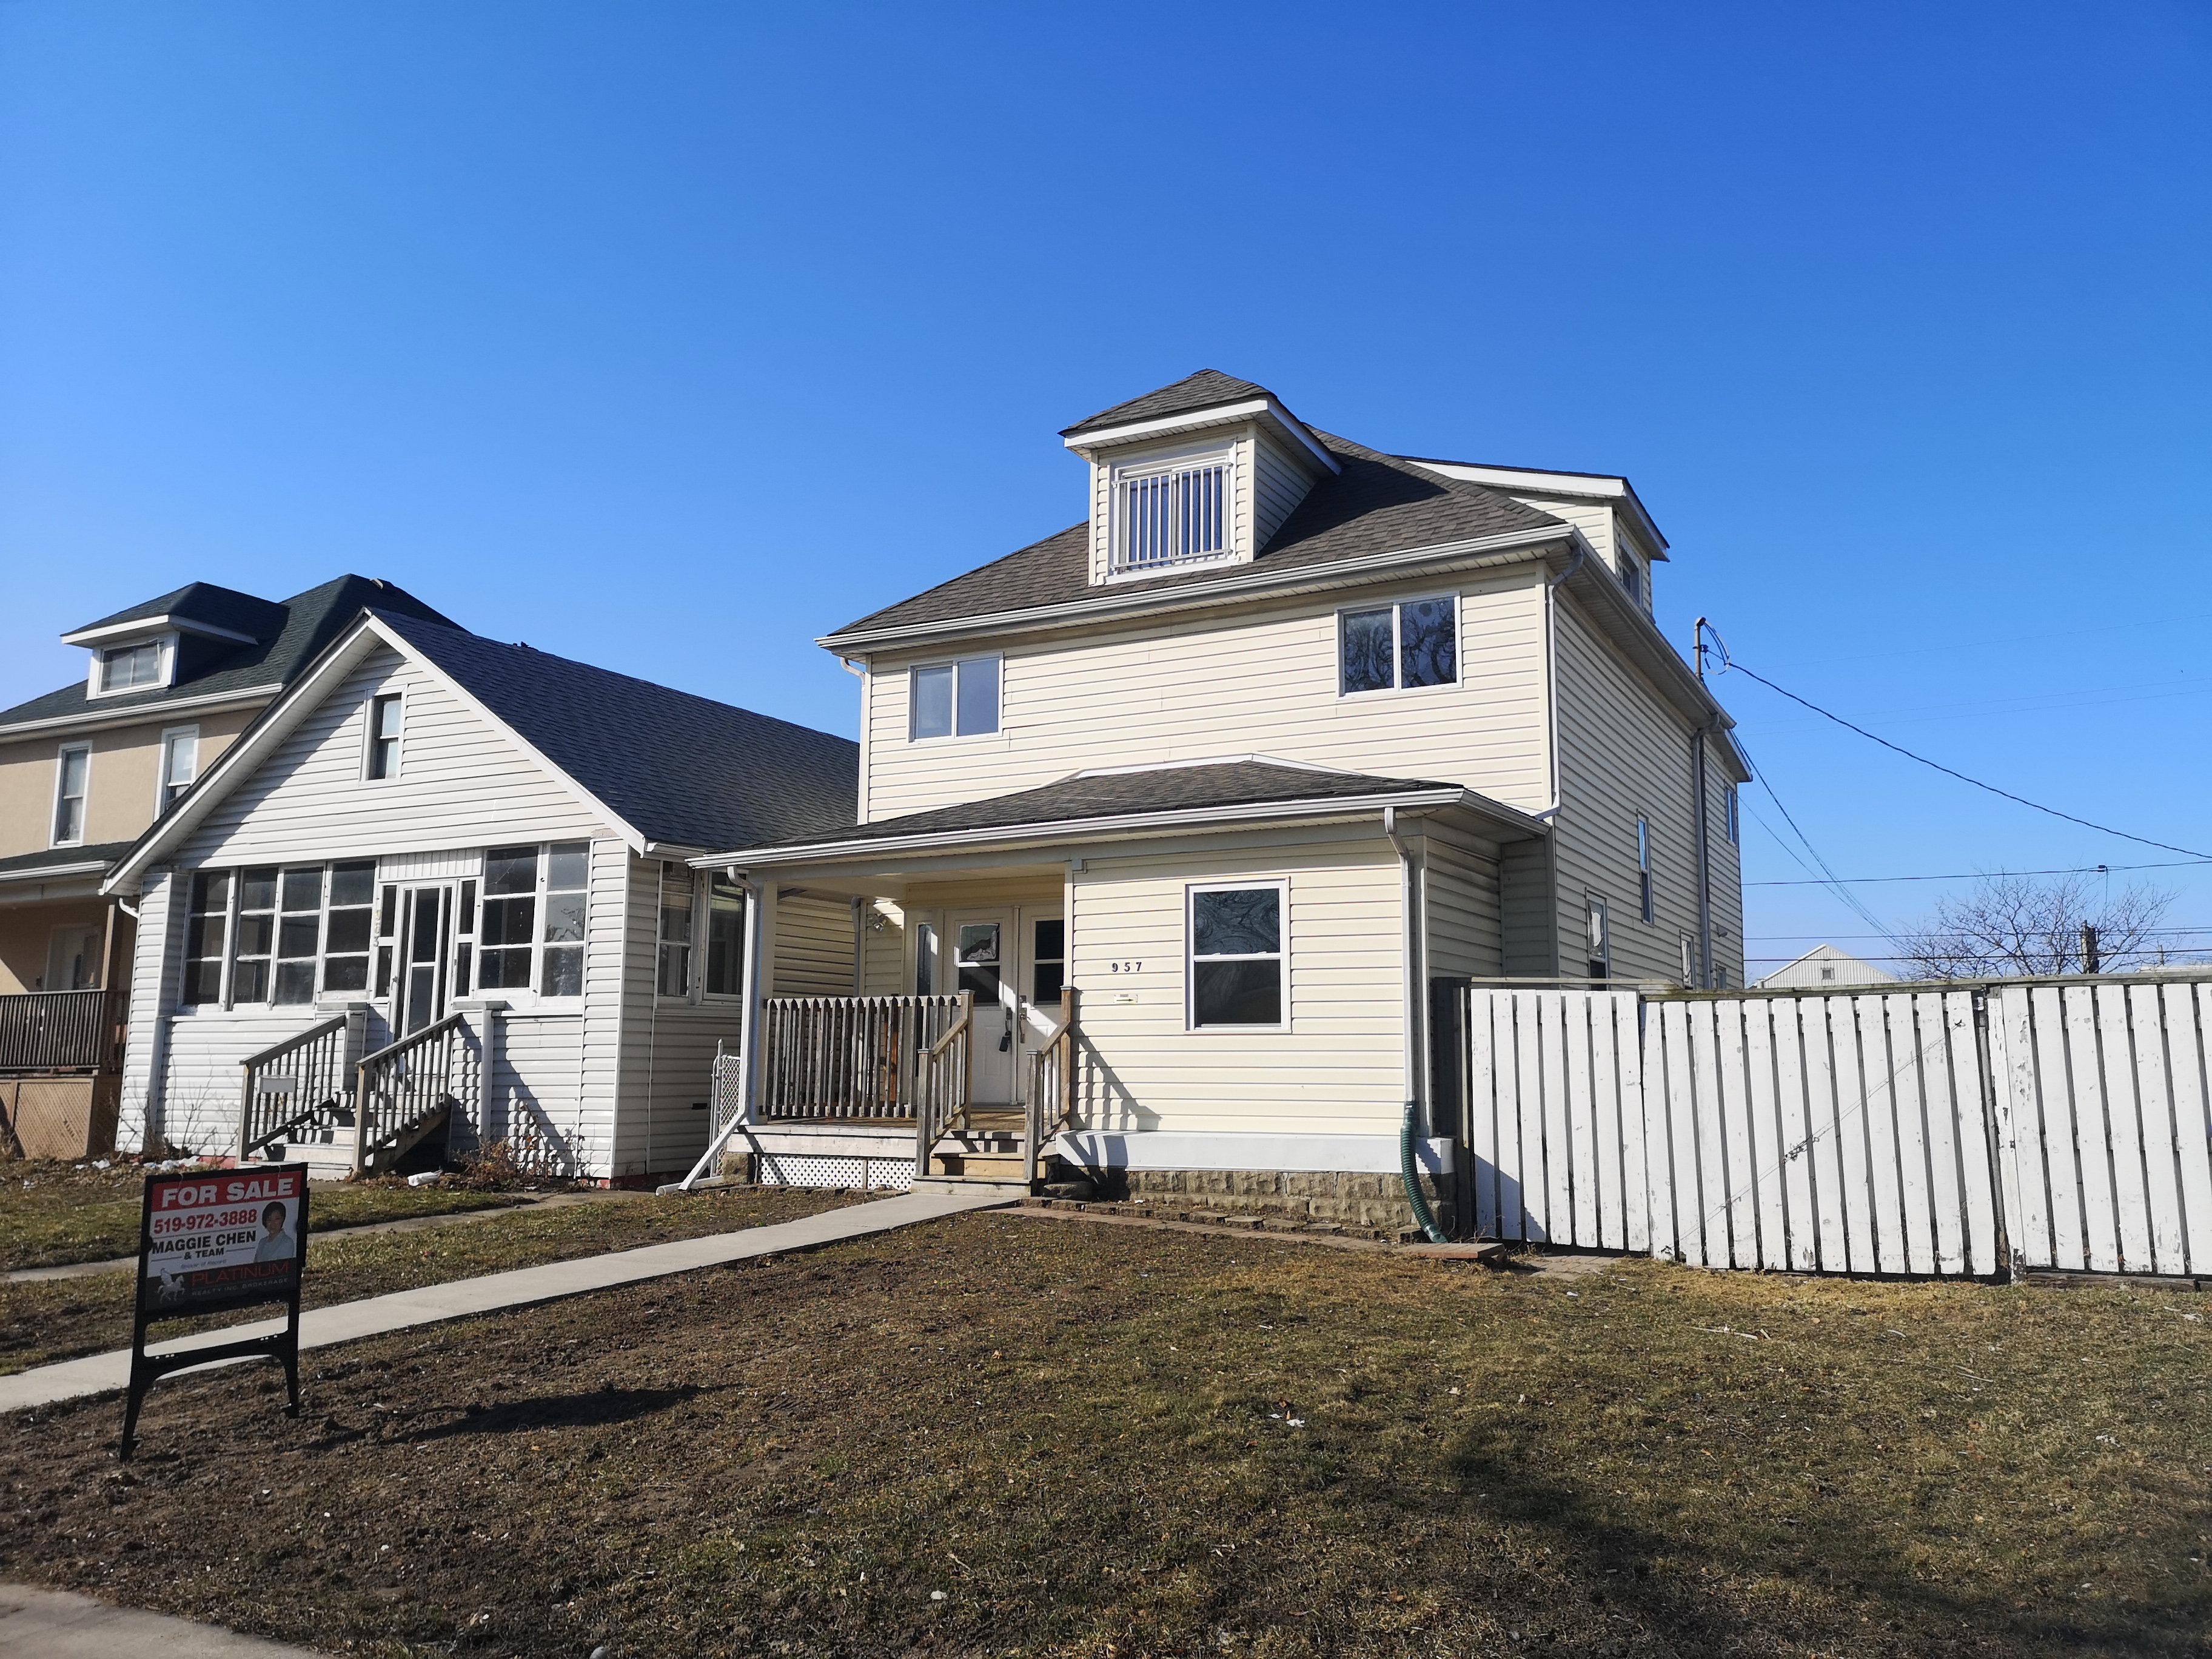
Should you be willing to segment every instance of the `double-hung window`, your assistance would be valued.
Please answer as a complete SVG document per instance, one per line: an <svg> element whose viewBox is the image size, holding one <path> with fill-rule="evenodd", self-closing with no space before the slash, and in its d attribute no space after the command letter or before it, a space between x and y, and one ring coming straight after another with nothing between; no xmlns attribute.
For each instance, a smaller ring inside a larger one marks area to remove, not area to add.
<svg viewBox="0 0 2212 1659"><path fill-rule="evenodd" d="M179 1001L186 1006L217 1006L222 1003L234 872L220 870L197 872L192 879L186 936L185 969Z"/></svg>
<svg viewBox="0 0 2212 1659"><path fill-rule="evenodd" d="M691 983L694 923L693 894L689 879L665 879L660 899L657 992L663 998L681 999L689 997Z"/></svg>
<svg viewBox="0 0 2212 1659"><path fill-rule="evenodd" d="M477 984L479 991L536 987L540 996L579 996L582 992L589 860L588 842L490 849L485 856L483 898L477 943Z"/></svg>
<svg viewBox="0 0 2212 1659"><path fill-rule="evenodd" d="M404 702L401 696L395 694L374 696L368 705L368 744L365 760L365 775L371 780L396 779L400 772Z"/></svg>
<svg viewBox="0 0 2212 1659"><path fill-rule="evenodd" d="M323 943L321 990L325 994L365 994L368 990L376 868L371 861L355 861L331 866Z"/></svg>
<svg viewBox="0 0 2212 1659"><path fill-rule="evenodd" d="M745 891L743 885L719 872L711 878L708 894L705 994L709 996L736 996L743 994L744 966Z"/></svg>
<svg viewBox="0 0 2212 1659"><path fill-rule="evenodd" d="M911 672L910 738L915 740L994 733L1000 729L1000 659L994 655L915 668Z"/></svg>
<svg viewBox="0 0 2212 1659"><path fill-rule="evenodd" d="M88 744L65 745L58 750L52 843L57 846L82 844L85 837L90 748Z"/></svg>
<svg viewBox="0 0 2212 1659"><path fill-rule="evenodd" d="M172 728L162 732L156 815L165 815L189 789L197 778L198 731L197 727Z"/></svg>
<svg viewBox="0 0 2212 1659"><path fill-rule="evenodd" d="M1639 817L1637 822L1637 848L1639 878L1639 907L1641 920L1646 924L1653 924L1656 919L1650 827L1647 817Z"/></svg>
<svg viewBox="0 0 2212 1659"><path fill-rule="evenodd" d="M1345 696L1453 684L1459 681L1456 597L1444 595L1340 612L1340 692Z"/></svg>
<svg viewBox="0 0 2212 1659"><path fill-rule="evenodd" d="M1113 568L1117 572L1143 572L1224 557L1231 552L1233 463L1228 452L1216 452L1115 468L1113 483L1114 510Z"/></svg>
<svg viewBox="0 0 2212 1659"><path fill-rule="evenodd" d="M1287 887L1280 882L1195 886L1188 890L1188 1023L1193 1029L1242 1027L1279 1030L1287 1024L1284 922Z"/></svg>

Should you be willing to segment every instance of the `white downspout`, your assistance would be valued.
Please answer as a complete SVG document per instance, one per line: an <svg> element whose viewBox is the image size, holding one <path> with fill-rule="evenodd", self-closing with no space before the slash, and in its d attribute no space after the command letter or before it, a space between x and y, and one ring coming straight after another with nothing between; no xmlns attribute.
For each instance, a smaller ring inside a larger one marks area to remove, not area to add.
<svg viewBox="0 0 2212 1659"><path fill-rule="evenodd" d="M1405 999L1403 1055L1404 1097L1407 1106L1419 1109L1422 1097L1419 1072L1419 1029L1422 988L1422 949L1419 872L1412 852L1398 833L1395 807L1385 806L1382 814L1382 831L1400 856L1402 875L1402 901L1407 919L1403 941Z"/></svg>

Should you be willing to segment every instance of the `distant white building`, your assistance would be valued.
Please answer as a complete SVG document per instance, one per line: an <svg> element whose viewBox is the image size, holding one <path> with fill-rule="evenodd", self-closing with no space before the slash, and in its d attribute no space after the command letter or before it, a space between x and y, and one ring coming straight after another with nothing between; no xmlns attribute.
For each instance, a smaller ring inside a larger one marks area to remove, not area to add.
<svg viewBox="0 0 2212 1659"><path fill-rule="evenodd" d="M1822 988L1894 982L1897 976L1825 943L1757 981L1759 988Z"/></svg>

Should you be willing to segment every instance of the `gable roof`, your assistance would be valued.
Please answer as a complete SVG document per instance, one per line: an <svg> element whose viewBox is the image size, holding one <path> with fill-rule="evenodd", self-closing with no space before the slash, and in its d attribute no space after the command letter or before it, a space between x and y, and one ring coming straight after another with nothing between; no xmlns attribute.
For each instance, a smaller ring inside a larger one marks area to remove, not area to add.
<svg viewBox="0 0 2212 1659"><path fill-rule="evenodd" d="M387 647L430 672L641 854L659 846L685 852L747 840L798 835L850 821L858 793L858 744L630 677L405 615L364 611L215 763L174 810L135 842L103 885L103 891L135 890L146 868L193 835L217 804L258 769L364 660Z"/></svg>
<svg viewBox="0 0 2212 1659"><path fill-rule="evenodd" d="M1029 789L748 848L700 863L788 861L789 854L836 857L986 839L1048 839L1056 835L1110 833L1117 828L1197 829L1211 821L1243 821L1272 816L1325 816L1351 808L1466 806L1530 836L1544 833L1543 824L1447 781L1375 777L1254 756L1076 774Z"/></svg>
<svg viewBox="0 0 2212 1659"><path fill-rule="evenodd" d="M802 835L849 822L857 801L859 744L845 738L592 665L412 618L378 614L377 618L518 736L649 842L703 848Z"/></svg>
<svg viewBox="0 0 2212 1659"><path fill-rule="evenodd" d="M1064 439L1143 421L1159 419L1260 398L1274 398L1268 388L1210 369L1201 369L1175 383L1105 410L1061 431Z"/></svg>
<svg viewBox="0 0 2212 1659"><path fill-rule="evenodd" d="M1146 579L1115 592L1169 594L1257 572L1287 574L1327 567L1366 556L1524 534L1533 538L1573 533L1563 520L1482 485L1450 479L1407 461L1316 429L1315 437L1338 463L1340 471L1316 483L1249 566L1210 566ZM848 636L1051 606L1096 596L1101 592L1090 582L1088 524L1085 522L847 625L821 641L833 648Z"/></svg>
<svg viewBox="0 0 2212 1659"><path fill-rule="evenodd" d="M273 693L296 679L326 647L367 608L414 617L452 628L458 626L414 596L381 580L347 574L277 603L208 584L195 583L88 625L87 629L167 615L183 615L252 636L255 642L191 654L198 659L180 666L176 684L134 693L90 698L85 679L0 712L0 737L18 725L43 726L80 718L107 721L143 710L156 716L169 704Z"/></svg>

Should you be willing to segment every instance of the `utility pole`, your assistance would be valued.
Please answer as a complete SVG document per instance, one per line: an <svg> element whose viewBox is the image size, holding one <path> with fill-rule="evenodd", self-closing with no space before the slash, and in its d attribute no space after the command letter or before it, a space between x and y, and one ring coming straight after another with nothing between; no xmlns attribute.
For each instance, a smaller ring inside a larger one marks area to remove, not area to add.
<svg viewBox="0 0 2212 1659"><path fill-rule="evenodd" d="M2082 970L2085 974L2094 975L2100 971L2097 928L2085 921L2081 926L2080 933Z"/></svg>

